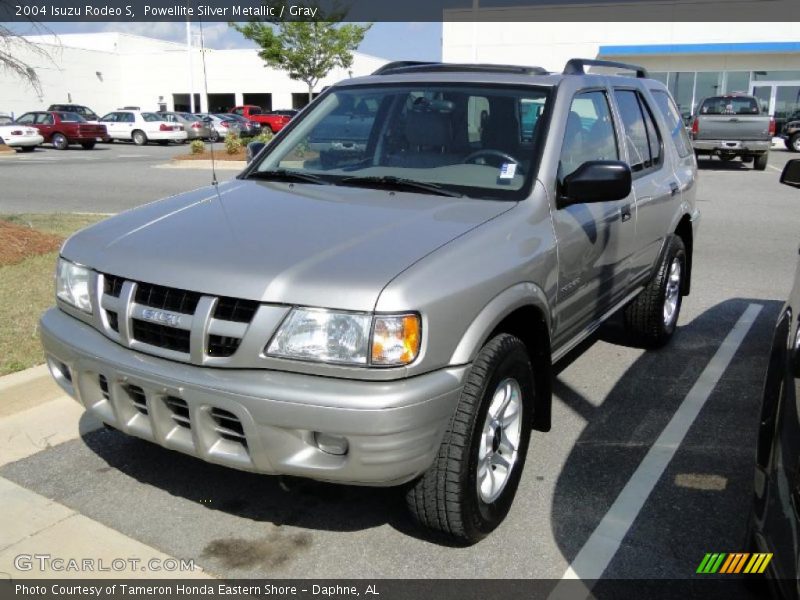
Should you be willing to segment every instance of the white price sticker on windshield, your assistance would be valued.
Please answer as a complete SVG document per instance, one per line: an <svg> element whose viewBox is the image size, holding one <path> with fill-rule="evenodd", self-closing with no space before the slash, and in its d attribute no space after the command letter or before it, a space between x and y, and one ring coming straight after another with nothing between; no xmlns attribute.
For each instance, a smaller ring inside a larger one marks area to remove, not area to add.
<svg viewBox="0 0 800 600"><path fill-rule="evenodd" d="M499 179L512 179L514 178L517 166L516 163L503 163L500 170Z"/></svg>

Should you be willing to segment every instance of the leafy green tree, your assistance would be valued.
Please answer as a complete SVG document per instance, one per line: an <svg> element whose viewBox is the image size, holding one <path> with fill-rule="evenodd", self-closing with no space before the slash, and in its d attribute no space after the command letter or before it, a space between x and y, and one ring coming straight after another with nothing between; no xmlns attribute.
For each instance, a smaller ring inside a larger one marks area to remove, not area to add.
<svg viewBox="0 0 800 600"><path fill-rule="evenodd" d="M353 53L358 47L372 24L339 23L341 15L327 15L328 21L317 20L305 21L285 21L278 23L268 23L260 21L252 21L245 24L232 24L238 31L261 47L259 55L269 66L287 71L291 79L305 82L308 87L308 99L311 101L315 87L331 70L337 67L347 69L351 67L353 62Z"/></svg>

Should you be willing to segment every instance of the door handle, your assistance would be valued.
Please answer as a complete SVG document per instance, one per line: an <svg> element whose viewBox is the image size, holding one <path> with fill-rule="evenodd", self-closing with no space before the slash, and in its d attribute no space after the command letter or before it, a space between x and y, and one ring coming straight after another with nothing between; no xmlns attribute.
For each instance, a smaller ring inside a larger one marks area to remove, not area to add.
<svg viewBox="0 0 800 600"><path fill-rule="evenodd" d="M670 183L671 196L675 195L679 192L680 188L678 184L674 182Z"/></svg>
<svg viewBox="0 0 800 600"><path fill-rule="evenodd" d="M620 209L621 218L622 222L625 222L631 219L632 215L630 205L626 205Z"/></svg>

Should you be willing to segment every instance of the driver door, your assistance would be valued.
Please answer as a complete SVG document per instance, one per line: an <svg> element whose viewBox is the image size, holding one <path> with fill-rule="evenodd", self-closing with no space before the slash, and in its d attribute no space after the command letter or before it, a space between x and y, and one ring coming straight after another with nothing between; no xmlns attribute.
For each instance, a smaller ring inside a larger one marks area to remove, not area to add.
<svg viewBox="0 0 800 600"><path fill-rule="evenodd" d="M568 205L557 207L553 217L558 250L558 270L557 299L554 318L556 332L554 346L559 346L599 319L624 298L629 278L629 260L635 241L635 221L634 198L632 194L622 200L590 203L572 202ZM596 89L576 93L571 103L561 150L558 176L560 182L588 160L620 160L621 155L613 121L607 90Z"/></svg>

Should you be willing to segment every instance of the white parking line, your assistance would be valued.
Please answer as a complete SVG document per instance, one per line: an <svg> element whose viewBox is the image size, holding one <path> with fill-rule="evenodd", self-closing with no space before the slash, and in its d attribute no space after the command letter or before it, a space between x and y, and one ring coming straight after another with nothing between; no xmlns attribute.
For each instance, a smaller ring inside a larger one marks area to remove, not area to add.
<svg viewBox="0 0 800 600"><path fill-rule="evenodd" d="M600 579L619 548L625 536L698 415L719 381L763 307L759 304L750 304L726 337L667 425L640 464L615 501L563 575L562 580L580 579L587 582L585 588L588 595L591 581ZM564 598L567 591L574 598L575 584L564 583L556 586L548 599Z"/></svg>

